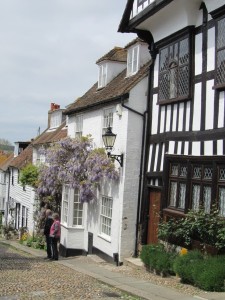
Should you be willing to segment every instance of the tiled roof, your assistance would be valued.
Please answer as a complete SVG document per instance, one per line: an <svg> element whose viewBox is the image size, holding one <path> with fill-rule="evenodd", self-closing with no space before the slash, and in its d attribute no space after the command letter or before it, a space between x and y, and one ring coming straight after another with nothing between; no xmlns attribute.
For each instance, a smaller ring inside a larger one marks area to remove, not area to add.
<svg viewBox="0 0 225 300"><path fill-rule="evenodd" d="M21 153L10 162L10 166L14 167L18 169L22 169L24 167L29 163L32 163L32 160L33 148L31 144L29 146L24 149Z"/></svg>
<svg viewBox="0 0 225 300"><path fill-rule="evenodd" d="M98 64L100 62L106 60L112 61L125 62L127 61L127 50L123 49L125 48L117 47L113 47L115 48L109 51L109 52L99 59L98 59L96 63Z"/></svg>
<svg viewBox="0 0 225 300"><path fill-rule="evenodd" d="M149 65L150 65L150 61L140 68L139 72L132 76L126 77L126 69L123 71L103 88L98 90L98 83L95 83L82 97L78 98L75 102L68 106L68 108L64 112L64 114L71 114L83 110L99 105L108 103L113 101L117 101L122 96L130 92L131 89L141 80L148 75Z"/></svg>
<svg viewBox="0 0 225 300"><path fill-rule="evenodd" d="M32 142L33 146L41 144L49 143L60 140L61 139L66 137L67 135L67 128L65 128L66 122L64 121L56 130L52 131L47 130L45 131Z"/></svg>
<svg viewBox="0 0 225 300"><path fill-rule="evenodd" d="M14 157L14 153L11 153L9 157L7 159L0 163L0 170L5 171L6 171Z"/></svg>

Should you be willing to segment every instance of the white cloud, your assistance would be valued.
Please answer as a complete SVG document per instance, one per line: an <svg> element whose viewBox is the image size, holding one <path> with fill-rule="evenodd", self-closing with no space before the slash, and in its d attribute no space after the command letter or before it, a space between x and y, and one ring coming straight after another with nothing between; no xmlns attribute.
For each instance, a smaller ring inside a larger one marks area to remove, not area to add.
<svg viewBox="0 0 225 300"><path fill-rule="evenodd" d="M97 80L97 71L96 61L115 46L124 46L133 39L136 35L118 33L117 31L127 0L114 1L108 0L100 0L96 1L90 0L83 1L65 0L8 0L0 2L0 109L0 138L5 138L11 141L30 139L35 135L39 126L44 130L47 123L47 113L51 102L55 102L64 107L86 92Z"/></svg>

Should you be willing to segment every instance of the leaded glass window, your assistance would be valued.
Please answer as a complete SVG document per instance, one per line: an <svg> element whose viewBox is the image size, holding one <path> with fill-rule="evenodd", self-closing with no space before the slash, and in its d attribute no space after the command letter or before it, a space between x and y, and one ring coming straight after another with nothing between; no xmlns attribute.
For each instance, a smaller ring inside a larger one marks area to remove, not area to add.
<svg viewBox="0 0 225 300"><path fill-rule="evenodd" d="M170 175L171 181L170 179L169 194L169 206L174 208L178 208L183 210L185 209L186 189L187 166L188 165L176 163L172 163L170 166Z"/></svg>
<svg viewBox="0 0 225 300"><path fill-rule="evenodd" d="M218 20L217 25L217 36L216 40L217 52L217 61L216 78L215 83L217 87L224 86L225 88L225 18L221 18L223 19Z"/></svg>
<svg viewBox="0 0 225 300"><path fill-rule="evenodd" d="M225 217L225 187L219 187L219 212L220 216L221 216Z"/></svg>
<svg viewBox="0 0 225 300"><path fill-rule="evenodd" d="M188 98L189 97L190 69L190 53L189 36L171 44L164 48L159 51L159 57L160 61L159 66L159 102L164 101Z"/></svg>
<svg viewBox="0 0 225 300"><path fill-rule="evenodd" d="M205 212L206 213L210 213L211 205L211 186L204 186L203 189L203 204Z"/></svg>
<svg viewBox="0 0 225 300"><path fill-rule="evenodd" d="M193 184L192 193L192 209L196 211L200 210L199 209L200 203L200 185L196 184Z"/></svg>

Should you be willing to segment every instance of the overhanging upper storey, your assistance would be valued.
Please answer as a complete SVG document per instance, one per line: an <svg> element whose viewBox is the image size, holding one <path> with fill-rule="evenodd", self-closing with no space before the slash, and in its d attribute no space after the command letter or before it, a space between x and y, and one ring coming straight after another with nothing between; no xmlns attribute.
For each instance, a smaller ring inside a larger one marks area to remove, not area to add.
<svg viewBox="0 0 225 300"><path fill-rule="evenodd" d="M155 42L159 41L168 36L180 30L189 26L194 26L198 25L199 11L200 6L202 2L201 0L190 0L192 1L183 0L128 0L128 2L121 21L119 28L119 32L128 32L149 31L152 35Z"/></svg>

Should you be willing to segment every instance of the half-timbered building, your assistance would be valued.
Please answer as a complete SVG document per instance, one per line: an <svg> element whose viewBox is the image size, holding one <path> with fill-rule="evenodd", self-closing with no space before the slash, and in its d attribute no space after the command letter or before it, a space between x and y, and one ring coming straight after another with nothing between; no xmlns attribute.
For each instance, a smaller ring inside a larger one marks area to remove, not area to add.
<svg viewBox="0 0 225 300"><path fill-rule="evenodd" d="M140 223L142 228L141 235L143 244L157 241L157 224L159 220L159 211L163 212L164 218L171 216L184 216L189 209L198 210L201 206L208 213L214 203L217 207L221 216L225 217L225 82L225 4L224 0L213 1L209 0L128 0L119 28L120 32L133 32L146 41L149 45L152 61L149 72L147 134L145 135L146 147L144 154L145 160L145 178L143 182Z"/></svg>

